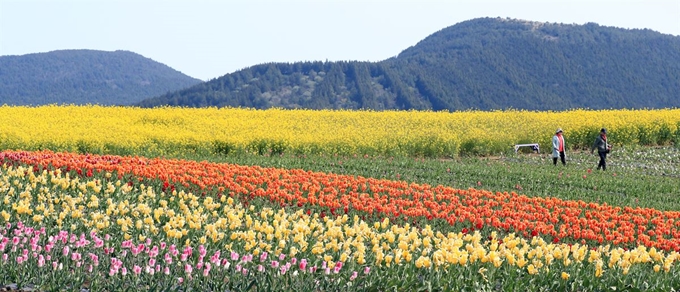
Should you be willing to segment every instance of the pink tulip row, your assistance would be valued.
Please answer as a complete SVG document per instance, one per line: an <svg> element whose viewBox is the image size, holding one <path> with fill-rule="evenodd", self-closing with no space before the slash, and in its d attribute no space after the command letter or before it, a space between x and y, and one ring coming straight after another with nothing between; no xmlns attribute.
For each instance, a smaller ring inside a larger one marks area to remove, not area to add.
<svg viewBox="0 0 680 292"><path fill-rule="evenodd" d="M254 272L267 273L281 276L291 272L295 274L321 272L327 274L339 274L343 268L343 262L338 262L329 267L324 260L319 267L309 260L292 257L287 261L285 253L273 256L264 251L255 258L252 254L241 254L230 250L225 257L220 250L209 251L203 244L195 248L189 245L181 247L163 242L157 245L147 238L144 242L136 243L129 240L117 244L113 237L108 234L100 237L95 233L75 235L63 230L48 236L45 227L33 228L19 222L14 225L8 223L0 228L0 269L18 268L24 265L33 265L39 268L50 267L57 273L63 270L78 270L94 275L113 277L125 277L130 274L134 276L161 274L170 277L176 277L176 283L182 283L197 276L208 277L217 271L247 275ZM359 272L353 271L350 277L351 282L359 276ZM364 267L364 274L370 274L370 267Z"/></svg>

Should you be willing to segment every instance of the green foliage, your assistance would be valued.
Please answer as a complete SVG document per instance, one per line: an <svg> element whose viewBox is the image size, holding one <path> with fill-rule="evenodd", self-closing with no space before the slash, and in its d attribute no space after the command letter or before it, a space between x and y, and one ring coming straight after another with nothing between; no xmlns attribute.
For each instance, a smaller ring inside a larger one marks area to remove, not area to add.
<svg viewBox="0 0 680 292"><path fill-rule="evenodd" d="M287 148L285 141L263 139L259 139L252 142L247 146L246 151L260 155L270 154L273 155L282 155Z"/></svg>
<svg viewBox="0 0 680 292"><path fill-rule="evenodd" d="M19 105L66 104L85 104L124 105L136 103L145 99L198 84L200 80L192 78L165 65L131 52L123 51L110 52L89 50L63 50L17 56L0 56L0 104Z"/></svg>
<svg viewBox="0 0 680 292"><path fill-rule="evenodd" d="M217 140L212 142L213 149L212 153L214 154L221 155L228 155L233 152L236 148L236 146L231 143L223 141L219 141Z"/></svg>
<svg viewBox="0 0 680 292"><path fill-rule="evenodd" d="M100 145L97 144L92 142L88 142L83 140L78 140L75 145L76 149L75 149L77 153L86 154L90 153L93 154L103 154L103 150Z"/></svg>
<svg viewBox="0 0 680 292"><path fill-rule="evenodd" d="M657 145L668 145L671 141L673 138L673 133L668 125L664 123L659 123L658 127L658 131L656 136L655 143Z"/></svg>
<svg viewBox="0 0 680 292"><path fill-rule="evenodd" d="M322 109L428 109L432 110L499 109L560 110L579 108L601 109L620 108L663 108L680 107L680 37L662 34L648 30L630 30L600 26L596 24L576 25L531 22L493 18L481 18L459 23L436 32L392 58L376 63L351 61L323 62L273 63L256 65L186 89L142 101L138 105L149 108L164 105L198 107L217 106L268 108L273 107Z"/></svg>
<svg viewBox="0 0 680 292"><path fill-rule="evenodd" d="M674 132L672 140L676 148L680 148L680 121L677 125L675 133Z"/></svg>
<svg viewBox="0 0 680 292"><path fill-rule="evenodd" d="M441 138L436 136L431 136L404 143L400 143L398 148L407 155L413 157L425 157L430 158L445 157L452 158L458 156L458 145L445 141ZM387 153L379 153L383 155Z"/></svg>

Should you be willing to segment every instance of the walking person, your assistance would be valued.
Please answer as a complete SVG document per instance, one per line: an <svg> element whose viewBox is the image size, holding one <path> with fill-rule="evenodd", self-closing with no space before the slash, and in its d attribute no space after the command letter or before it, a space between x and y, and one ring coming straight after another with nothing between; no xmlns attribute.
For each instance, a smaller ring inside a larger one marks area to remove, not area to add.
<svg viewBox="0 0 680 292"><path fill-rule="evenodd" d="M558 128L552 140L553 148L553 165L557 165L558 156L560 158L563 165L566 165L565 154L565 142L563 134L563 130L560 128Z"/></svg>
<svg viewBox="0 0 680 292"><path fill-rule="evenodd" d="M600 159L597 169L599 170L601 167L604 172L606 169L606 155L610 152L611 146L607 142L607 136L606 138L607 130L604 128L602 128L591 149L591 155L596 148L597 148Z"/></svg>

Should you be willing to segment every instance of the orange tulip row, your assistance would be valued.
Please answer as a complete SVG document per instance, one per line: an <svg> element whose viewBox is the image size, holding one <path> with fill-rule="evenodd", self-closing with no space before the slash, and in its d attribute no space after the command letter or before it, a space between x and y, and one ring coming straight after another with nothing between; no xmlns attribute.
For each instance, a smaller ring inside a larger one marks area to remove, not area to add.
<svg viewBox="0 0 680 292"><path fill-rule="evenodd" d="M529 197L513 193L504 193L473 189L464 190L443 186L434 186L395 181L307 171L296 169L282 169L204 162L155 158L85 155L69 153L6 151L0 153L0 160L7 162L34 165L34 169L52 167L75 171L82 175L91 175L95 172L116 172L121 178L126 175L138 180L157 179L163 182L163 188L181 186L201 192L250 198L259 197L265 198L284 206L308 207L313 206L322 207L334 216L352 210L379 217L391 217L441 219L452 225L459 224L464 232L474 229L492 228L501 231L516 232L529 237L540 235L550 237L555 242L566 240L630 246L642 245L667 250L680 251L680 212L642 208L620 207L603 204L563 200L555 198Z"/></svg>

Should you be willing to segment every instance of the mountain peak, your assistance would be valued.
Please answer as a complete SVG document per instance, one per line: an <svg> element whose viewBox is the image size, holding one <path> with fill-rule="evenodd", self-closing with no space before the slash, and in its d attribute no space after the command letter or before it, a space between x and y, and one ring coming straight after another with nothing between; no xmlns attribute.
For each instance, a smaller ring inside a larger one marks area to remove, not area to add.
<svg viewBox="0 0 680 292"><path fill-rule="evenodd" d="M113 51L103 51L83 49L61 50L15 56L0 56L0 104L21 105L38 105L55 103L62 104L92 104L113 105L132 104L148 98L197 84L201 81L185 75L165 65L133 52L121 50Z"/></svg>
<svg viewBox="0 0 680 292"><path fill-rule="evenodd" d="M505 18L478 18L452 25L436 32L392 58L379 62L320 62L274 63L254 66L229 74L194 87L143 101L142 106L174 105L199 107L209 106L358 109L481 110L507 109L548 110L562 110L578 108L604 109L615 108L651 108L680 107L680 37L668 36L649 30L631 30L603 26L593 23L582 25L540 22Z"/></svg>

